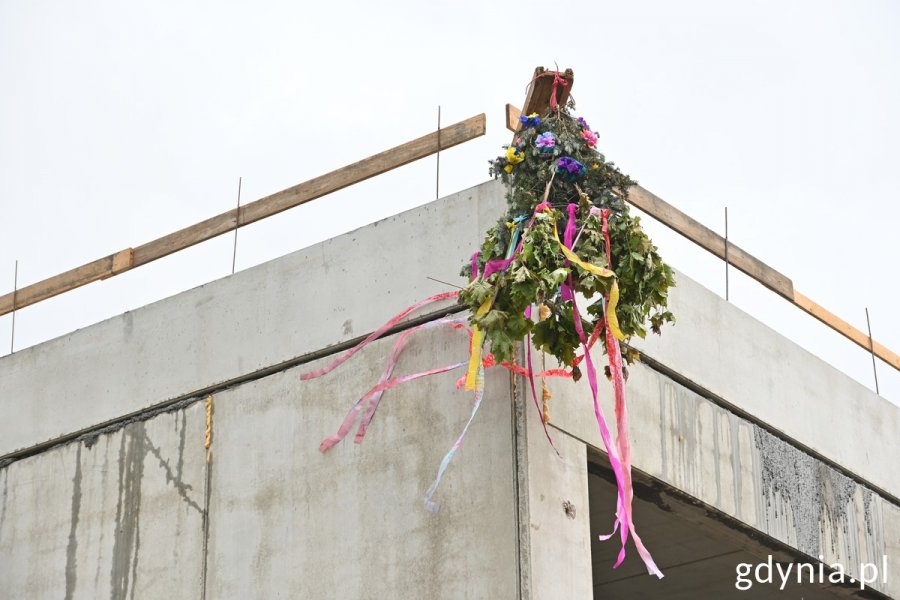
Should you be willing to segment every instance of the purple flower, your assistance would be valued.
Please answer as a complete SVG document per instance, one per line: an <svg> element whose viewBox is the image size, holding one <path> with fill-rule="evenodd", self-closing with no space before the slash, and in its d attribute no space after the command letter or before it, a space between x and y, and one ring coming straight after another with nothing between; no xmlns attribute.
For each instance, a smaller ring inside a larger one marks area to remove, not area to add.
<svg viewBox="0 0 900 600"><path fill-rule="evenodd" d="M577 117L577 121L582 127L584 129L590 130L591 128L583 117L579 117L578 119Z"/></svg>
<svg viewBox="0 0 900 600"><path fill-rule="evenodd" d="M557 163L557 173L563 176L564 180L571 182L575 180L586 172L586 168L584 165L570 157L561 157Z"/></svg>

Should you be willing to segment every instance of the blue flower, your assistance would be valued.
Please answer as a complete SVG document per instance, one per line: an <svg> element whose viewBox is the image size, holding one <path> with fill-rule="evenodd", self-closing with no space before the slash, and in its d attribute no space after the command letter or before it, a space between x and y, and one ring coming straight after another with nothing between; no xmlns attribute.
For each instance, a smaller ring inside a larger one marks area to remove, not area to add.
<svg viewBox="0 0 900 600"><path fill-rule="evenodd" d="M525 128L532 127L537 127L540 123L540 119L537 113L532 113L528 116L520 115L520 121Z"/></svg>

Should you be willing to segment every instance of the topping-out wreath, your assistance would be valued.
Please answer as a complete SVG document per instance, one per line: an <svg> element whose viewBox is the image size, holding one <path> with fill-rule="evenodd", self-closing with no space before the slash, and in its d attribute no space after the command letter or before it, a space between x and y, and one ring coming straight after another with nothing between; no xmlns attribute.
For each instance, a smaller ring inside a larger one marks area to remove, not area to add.
<svg viewBox="0 0 900 600"><path fill-rule="evenodd" d="M650 573L663 577L635 530L632 515L631 457L624 390L625 366L638 358L637 351L619 345L633 336L644 337L649 329L656 333L674 317L667 308L668 291L674 284L673 274L623 202L634 182L597 151L597 136L582 118L574 118L568 108L556 106L556 86L566 84L558 73L548 73L554 77L550 114L521 116L521 126L514 141L501 156L491 161L490 173L507 184L508 213L489 231L482 245L462 271L470 280L465 289L437 294L407 307L353 348L347 350L324 367L301 375L303 381L326 375L371 342L388 333L408 315L426 305L454 298L471 310L469 316L450 316L421 323L399 334L379 382L358 399L335 434L322 441L320 448L324 453L344 439L358 421L355 442L361 443L385 392L408 381L469 366L457 385L475 392L469 420L440 465L435 479L425 495L425 507L436 512L438 505L431 499L484 398L484 370L500 366L527 378L547 436L549 390L544 383L544 408L538 404L535 380L553 376L581 379L583 362L590 385L596 420L616 479L617 495L614 532L600 539L608 539L618 531L622 546L615 567L622 563L629 534ZM442 326L469 332L469 359L421 372L396 377L392 375L407 339L416 331ZM612 383L615 400L616 437L611 435L598 400L599 387L590 349L599 340L609 362L605 373ZM532 364L531 345L556 358L562 367L536 373ZM517 363L516 349L525 340L526 367ZM579 308L579 301L588 301L584 314Z"/></svg>
<svg viewBox="0 0 900 600"><path fill-rule="evenodd" d="M581 293L587 300L609 295L617 284L619 298L610 316L617 320L621 338L645 337L648 327L655 333L674 317L667 307L668 291L674 284L672 269L660 259L657 249L642 230L639 217L631 216L623 200L634 182L596 150L597 136L583 118L573 118L568 109L563 109L543 118L535 114L521 117L522 128L504 154L491 162L490 172L506 184L509 209L505 218L488 232L474 265L483 276L473 277L473 264L464 266L462 274L473 279L459 297L473 312L472 323L483 329L496 361L512 361L515 345L531 332L534 344L566 366L572 367L580 341L573 313L572 292ZM573 265L562 251L556 237L563 238L563 229L572 230L576 232L568 247L583 262L613 271L605 275ZM604 303L600 301L588 305L581 325L587 332L604 327ZM544 317L536 322L525 317L526 308L533 303L544 305ZM638 355L634 349L626 349L623 358L630 364ZM487 299L493 299L490 310L481 315L476 314ZM605 215L610 243L608 248L603 233ZM518 240L511 257L506 256L513 238ZM575 364L575 378L581 374Z"/></svg>

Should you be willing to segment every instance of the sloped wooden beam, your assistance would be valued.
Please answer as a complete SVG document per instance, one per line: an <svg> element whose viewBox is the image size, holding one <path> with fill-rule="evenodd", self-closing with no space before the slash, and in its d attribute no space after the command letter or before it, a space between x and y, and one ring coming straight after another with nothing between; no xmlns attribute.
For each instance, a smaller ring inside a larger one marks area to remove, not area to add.
<svg viewBox="0 0 900 600"><path fill-rule="evenodd" d="M724 238L707 227L639 185L635 185L628 190L627 201L667 226L723 260L726 258ZM727 256L729 264L737 268L784 298L793 301L794 295L792 280L729 241Z"/></svg>
<svg viewBox="0 0 900 600"><path fill-rule="evenodd" d="M108 278L223 234L245 225L252 223L420 159L484 135L486 130L486 119L483 113L367 158L245 205L228 211L134 248L129 248L25 287L0 297L0 316L92 282Z"/></svg>

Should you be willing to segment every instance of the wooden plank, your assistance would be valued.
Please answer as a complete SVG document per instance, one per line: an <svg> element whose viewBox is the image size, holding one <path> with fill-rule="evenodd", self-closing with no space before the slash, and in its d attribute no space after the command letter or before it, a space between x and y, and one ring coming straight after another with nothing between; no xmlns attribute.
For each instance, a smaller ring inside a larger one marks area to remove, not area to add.
<svg viewBox="0 0 900 600"><path fill-rule="evenodd" d="M793 301L797 306L823 323L833 329L869 352L873 350L875 355L896 369L900 371L900 356L880 343L873 340L870 347L870 339L867 334L851 325L799 292L795 290Z"/></svg>
<svg viewBox="0 0 900 600"><path fill-rule="evenodd" d="M245 205L241 207L238 227L252 223L430 155L438 151L438 133L436 131L417 139ZM134 266L139 266L165 256L183 248L234 230L237 218L237 208L226 212L135 248ZM450 148L485 134L485 115L481 114L440 130L440 150Z"/></svg>
<svg viewBox="0 0 900 600"><path fill-rule="evenodd" d="M113 258L110 276L116 275L132 268L134 260L134 253L133 248L128 248L113 255Z"/></svg>
<svg viewBox="0 0 900 600"><path fill-rule="evenodd" d="M506 127L513 132L517 131L521 124L520 120L521 112L517 108L510 104L506 104Z"/></svg>
<svg viewBox="0 0 900 600"><path fill-rule="evenodd" d="M103 279L112 275L113 262L116 255L113 254L83 265L42 281L19 289L15 294L15 308L13 304L13 292L0 297L0 315L12 312L13 308L18 309L33 304L75 288Z"/></svg>
<svg viewBox="0 0 900 600"><path fill-rule="evenodd" d="M252 223L396 168L483 135L486 129L486 119L483 113L406 143L261 199L241 207L239 223L237 209L233 209L147 243L133 249L129 248L20 289L15 293L15 306L12 292L0 297L0 316L92 282L107 278L225 233L233 231L235 227Z"/></svg>
<svg viewBox="0 0 900 600"><path fill-rule="evenodd" d="M672 229L720 258L725 260L725 239L688 215L640 186L636 185L629 189L627 200L636 207L644 211ZM794 296L793 285L790 279L732 243L728 243L728 263L755 279L771 290L793 302Z"/></svg>

